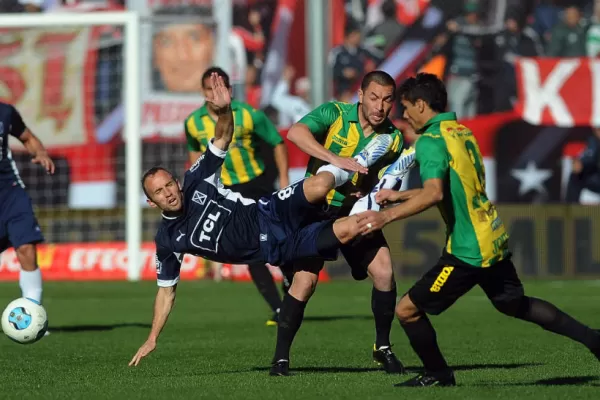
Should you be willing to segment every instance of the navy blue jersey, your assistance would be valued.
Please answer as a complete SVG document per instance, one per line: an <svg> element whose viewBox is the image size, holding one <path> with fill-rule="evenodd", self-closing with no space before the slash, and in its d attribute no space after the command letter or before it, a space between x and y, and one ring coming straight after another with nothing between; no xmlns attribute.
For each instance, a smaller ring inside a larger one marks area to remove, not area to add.
<svg viewBox="0 0 600 400"><path fill-rule="evenodd" d="M181 263L184 254L191 254L219 262L243 264L263 259L259 239L260 234L259 229L257 205L254 200L247 199L223 186L220 180L222 164L227 153L209 143L208 149L185 174L183 189L183 216L171 217L163 214L163 219L155 238L156 248L156 261L158 285L164 287L172 286L178 282Z"/></svg>
<svg viewBox="0 0 600 400"><path fill-rule="evenodd" d="M15 163L12 157L10 149L8 145L9 135L19 138L24 132L26 128L24 123L18 111L11 105L0 102L0 186L13 185L17 184L23 187L25 187L20 177Z"/></svg>

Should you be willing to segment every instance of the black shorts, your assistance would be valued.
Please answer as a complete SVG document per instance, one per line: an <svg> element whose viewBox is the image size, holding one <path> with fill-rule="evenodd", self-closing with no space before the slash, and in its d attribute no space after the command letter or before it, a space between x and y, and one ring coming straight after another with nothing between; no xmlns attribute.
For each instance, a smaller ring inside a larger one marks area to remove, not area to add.
<svg viewBox="0 0 600 400"><path fill-rule="evenodd" d="M356 280L365 280L368 276L367 271L368 267L371 263L380 249L389 247L382 231L377 231L366 237L362 237L357 240L344 245L340 247L341 252L351 269L352 276ZM310 259L298 260L281 266L282 271L288 274L300 271L304 271L318 274L324 266L325 260L316 258Z"/></svg>
<svg viewBox="0 0 600 400"><path fill-rule="evenodd" d="M263 197L269 197L275 191L274 184L267 175L269 175L264 173L259 176L246 183L240 184L231 185L226 187L234 192L240 193L243 197L257 201Z"/></svg>
<svg viewBox="0 0 600 400"><path fill-rule="evenodd" d="M494 303L503 303L518 299L524 295L524 289L511 260L505 259L490 267L485 268L469 267L462 265L453 265L441 261L418 280L408 292L409 297L418 309L428 314L437 315L442 313L476 285L480 286L490 300Z"/></svg>

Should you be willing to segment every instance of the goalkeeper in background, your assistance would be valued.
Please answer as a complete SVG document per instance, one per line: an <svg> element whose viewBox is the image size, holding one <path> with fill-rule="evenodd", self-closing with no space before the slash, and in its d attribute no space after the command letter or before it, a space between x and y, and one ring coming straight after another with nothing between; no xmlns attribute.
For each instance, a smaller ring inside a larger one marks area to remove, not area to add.
<svg viewBox="0 0 600 400"><path fill-rule="evenodd" d="M234 117L234 137L224 163L220 179L226 187L241 194L245 197L257 201L262 197L269 197L275 190L265 171L265 165L258 149L261 139L273 148L275 162L279 175L279 188L289 186L287 152L284 141L275 127L263 113L240 101L233 100L231 105ZM190 159L193 164L202 153L206 151L210 139L214 137L217 114L214 106L208 100L205 105L193 112L185 121L185 129ZM273 315L267 322L268 326L276 326L282 301L273 278L267 266L261 262L249 264L249 271L253 281L261 294L273 311ZM215 73L222 77L227 87L231 90L229 77L221 68L211 67L202 75L202 87L205 97L212 95L211 74Z"/></svg>

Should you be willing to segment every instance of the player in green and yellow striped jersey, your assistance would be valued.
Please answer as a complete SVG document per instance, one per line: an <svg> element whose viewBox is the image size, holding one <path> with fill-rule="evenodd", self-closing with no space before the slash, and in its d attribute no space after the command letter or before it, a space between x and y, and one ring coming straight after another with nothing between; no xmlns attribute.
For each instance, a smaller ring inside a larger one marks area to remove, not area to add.
<svg viewBox="0 0 600 400"><path fill-rule="evenodd" d="M405 201L381 212L358 218L364 234L368 234L392 221L406 218L437 205L447 227L447 241L439 262L422 277L397 304L396 313L415 351L423 363L425 372L399 386L455 386L454 375L441 353L436 340L436 334L426 314L439 315L476 285L481 287L497 310L509 316L532 322L549 331L565 336L586 345L600 361L600 333L585 326L546 301L526 296L510 256L508 248L508 235L495 207L488 198L485 188L485 173L482 156L473 133L465 126L457 122L455 113L446 113L447 95L444 85L434 74L420 74L415 78L409 78L399 89L399 95L405 109L404 116L420 136L416 143L416 160L419 166L424 188L401 192L383 190L377 193L376 199L379 203Z"/></svg>
<svg viewBox="0 0 600 400"><path fill-rule="evenodd" d="M222 183L234 192L240 193L244 197L257 201L262 197L269 197L275 189L264 172L266 167L258 150L261 140L273 147L275 163L279 173L279 183L281 188L289 185L287 153L284 142L273 124L262 111L256 110L249 105L239 101L233 100L231 104L234 117L234 137L224 162L221 175ZM212 104L208 102L192 113L185 121L185 130L190 159L193 164L207 148L209 141L214 137L217 115ZM249 264L249 271L253 281L266 301L273 311L273 316L266 322L269 327L277 324L278 313L281 307L281 299L272 276L266 265L259 263ZM212 92L210 76L213 72L222 77L227 87L230 88L229 77L221 68L213 67L204 72L202 79L202 86L205 95Z"/></svg>
<svg viewBox="0 0 600 400"><path fill-rule="evenodd" d="M395 83L392 77L382 71L374 71L364 76L359 93L359 103L349 104L334 101L322 105L304 117L289 130L288 138L311 157L308 164L307 175L313 175L323 164L331 164L337 167L362 173L356 175L352 185L344 186L330 192L327 198L329 216L348 215L356 198L353 193L369 193L378 180L378 171L398 158L403 146L402 134L388 118L395 99ZM374 360L382 364L387 373L402 373L404 368L392 351L389 338L396 300L396 289L390 253L387 243L381 231L351 246L343 246L342 253L350 266L355 279L362 280L369 276L373 279L372 310L375 318L376 336L373 353ZM323 260L312 259L280 267L287 273L294 272L293 282L283 302L271 375L287 375L292 341L302 322L304 308L312 295L318 280L318 274L324 264ZM388 153L367 171L352 158L375 138L382 135L391 135L393 143Z"/></svg>

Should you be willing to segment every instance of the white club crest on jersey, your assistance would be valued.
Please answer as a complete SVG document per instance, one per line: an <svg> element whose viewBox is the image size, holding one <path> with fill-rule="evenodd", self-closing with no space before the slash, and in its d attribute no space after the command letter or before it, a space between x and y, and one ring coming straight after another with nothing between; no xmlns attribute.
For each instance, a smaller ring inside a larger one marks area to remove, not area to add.
<svg viewBox="0 0 600 400"><path fill-rule="evenodd" d="M207 195L196 190L196 192L195 190L192 197L192 201L196 203L201 205L205 205L206 201Z"/></svg>

